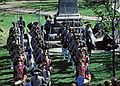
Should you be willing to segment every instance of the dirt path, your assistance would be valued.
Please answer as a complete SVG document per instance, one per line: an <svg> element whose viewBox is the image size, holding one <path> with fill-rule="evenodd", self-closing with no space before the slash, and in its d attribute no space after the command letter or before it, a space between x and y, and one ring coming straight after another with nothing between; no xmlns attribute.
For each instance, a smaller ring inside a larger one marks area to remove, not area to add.
<svg viewBox="0 0 120 86"><path fill-rule="evenodd" d="M18 13L16 12L23 13L33 13L31 14L39 13L35 11L37 11L40 9L36 9L26 8L28 9L21 7L23 8L18 8L18 6L21 6L25 4L26 3L38 2L40 1L16 1L14 2L8 2L5 4L0 4L0 12L7 13ZM90 20L98 20L98 17L88 16L81 15L82 20L83 19ZM45 11L40 11L40 14L43 15L53 15L57 13L57 11L51 11L43 12ZM45 2L45 1L44 0L44 2ZM47 2L47 1L46 0L46 2Z"/></svg>
<svg viewBox="0 0 120 86"><path fill-rule="evenodd" d="M31 9L19 8L15 9L17 8L6 8L8 9L3 9L2 12L7 13L18 13L16 12L23 13L29 13L36 14L37 13L38 15L38 12L35 12L39 10L37 9ZM55 12L50 11L44 12L45 11L40 11L40 15L44 15L42 16L47 15L52 15L52 16L56 14L58 12L53 11ZM100 20L100 18L91 16L85 16L81 15L81 18L87 20Z"/></svg>

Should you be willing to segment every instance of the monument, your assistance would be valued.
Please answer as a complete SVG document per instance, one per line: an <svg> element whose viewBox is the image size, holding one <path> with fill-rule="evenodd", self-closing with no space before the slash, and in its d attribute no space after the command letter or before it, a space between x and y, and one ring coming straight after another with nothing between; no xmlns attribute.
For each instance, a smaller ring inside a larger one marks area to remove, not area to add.
<svg viewBox="0 0 120 86"><path fill-rule="evenodd" d="M68 15L69 14L78 14L77 1L78 0L59 0L58 13L58 15L64 14Z"/></svg>
<svg viewBox="0 0 120 86"><path fill-rule="evenodd" d="M58 3L58 11L56 15L55 16L55 20L54 18L55 22L55 23L59 23L63 21L70 22L68 23L73 23L73 21L76 22L76 21L80 21L81 19L80 15L78 11L78 1L76 0L59 0Z"/></svg>

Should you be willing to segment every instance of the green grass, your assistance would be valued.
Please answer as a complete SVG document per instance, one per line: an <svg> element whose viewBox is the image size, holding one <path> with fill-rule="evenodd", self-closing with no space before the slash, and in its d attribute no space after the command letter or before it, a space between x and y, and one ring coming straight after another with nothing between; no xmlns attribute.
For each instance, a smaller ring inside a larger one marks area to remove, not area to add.
<svg viewBox="0 0 120 86"><path fill-rule="evenodd" d="M10 70L10 65L11 59L7 50L8 49L6 49L2 47L0 47L0 83L4 83L8 84L6 83L10 84L9 83L12 78L12 70Z"/></svg>
<svg viewBox="0 0 120 86"><path fill-rule="evenodd" d="M8 38L8 34L9 28L13 25L11 24L13 21L16 22L18 20L17 17L17 14L8 14L0 13L0 22L1 20L0 24L0 28L5 32L1 33L3 32L0 32L0 37L1 41L0 39L0 45L5 45L6 44L7 36ZM40 15L30 14L19 14L18 16L23 16L24 19L22 20L25 20L26 24L27 27L27 24L31 22L38 21L39 20L38 16ZM40 17L41 19L40 21L42 25L43 23L44 25L45 21L44 17ZM27 29L26 27L25 29Z"/></svg>
<svg viewBox="0 0 120 86"><path fill-rule="evenodd" d="M97 84L102 82L102 83L106 80L110 80L112 76L112 54L113 53L105 51L107 52L97 53L92 53L92 57L90 59L90 65L89 67L92 77L91 83L90 81L91 86L96 86ZM52 82L52 86L69 86L73 83L75 83L75 76L74 71L71 67L72 63L68 63L67 60L63 60L63 56L59 55L58 56L54 55L52 55L51 58L53 62L54 67L54 71L53 69L51 76ZM10 69L11 59L11 57L10 57L8 52L6 48L6 46L1 46L0 49L0 83L5 84L5 86L10 86L10 84L12 80L13 76L12 77L13 70ZM120 78L120 54L118 57L116 54L116 68L117 66L116 76L119 80ZM29 78L30 80L30 75Z"/></svg>
<svg viewBox="0 0 120 86"><path fill-rule="evenodd" d="M11 25L12 21L17 21L18 19L17 20L17 14L8 14L0 13L0 22L1 20L0 25L1 27L0 28L5 32L2 32L4 33L0 32L0 37L1 41L0 39L0 45L5 45L6 44L7 36L8 38L8 33L9 29L12 25L12 23ZM39 17L39 15L31 14L19 14L18 16L23 16L24 21L25 20L27 26L28 23L32 21L32 22L37 21L38 21ZM41 24L44 24L45 22L45 20L43 16L39 18L41 18L41 21L40 19ZM93 26L95 25L96 21L90 21ZM89 20L85 20L83 21L87 21ZM26 27L25 29L27 29Z"/></svg>
<svg viewBox="0 0 120 86"><path fill-rule="evenodd" d="M94 27L97 22L96 20L83 20L83 22L86 22L87 21L91 23L92 24L92 28L94 28Z"/></svg>
<svg viewBox="0 0 120 86"><path fill-rule="evenodd" d="M106 52L102 53L93 53L91 58L90 59L90 67L89 67L92 77L91 83L90 81L91 86L96 86L97 84L101 82L103 83L104 80L110 80L112 76L112 62L111 55L113 55L109 52ZM74 77L75 79L75 75L72 68L71 67L71 63L66 63L68 62L61 59L63 59L62 56L54 56L56 57L52 57L54 66L54 71L52 73L52 83L56 85L54 86L70 86L71 83L75 82ZM120 67L117 63L116 66L117 64L117 70L116 74L117 78L120 78L120 68L118 67ZM118 62L120 62L120 58L118 58ZM117 57L119 57L118 55Z"/></svg>
<svg viewBox="0 0 120 86"><path fill-rule="evenodd" d="M96 16L96 14L95 14L93 9L91 8L79 6L79 12L81 15L88 16Z"/></svg>
<svg viewBox="0 0 120 86"><path fill-rule="evenodd" d="M58 4L58 0L48 0L44 1L36 2L29 3L31 2L27 3L22 3L24 4L15 3L17 4L16 7L17 8L22 8L35 9L41 9L43 11L57 11L58 9L57 10ZM82 4L81 3L79 7L78 5L79 13L82 15L91 16L95 16L95 14L93 10L93 9L82 6L84 5ZM79 1L80 3L83 1Z"/></svg>
<svg viewBox="0 0 120 86"><path fill-rule="evenodd" d="M8 36L8 32L10 27L11 27L11 22L13 21L17 21L17 15L15 14L4 14L0 13L0 21L2 20L2 22L0 22L0 27L5 32L1 33L0 31L0 83L6 84L4 85L7 86L11 86L10 83L11 83L13 70L10 69L11 59L7 50L6 47L4 47L2 46L6 44L6 40ZM106 52L102 53L94 53L90 59L90 66L89 68L92 75L91 86L95 86L99 83L104 81L105 80L110 80L112 76L112 64L111 53L109 52ZM52 86L70 86L71 84L71 83L75 82L74 77L75 79L75 75L73 71L74 71L71 67L71 63L67 63L67 60L63 60L63 57L61 56L51 56L52 60L53 60L54 70L53 69L51 77L52 79ZM57 4L55 0L51 0L50 3L42 2L41 5L43 10L50 11L56 10L56 4ZM19 14L23 16L26 23L26 25L31 21L38 21L38 16L33 14ZM79 12L83 15L87 15L91 16L95 15L92 10L92 9L83 8L79 8ZM22 7L30 8L34 8L36 9L40 7L39 3L31 3L27 4L23 4ZM117 68L116 74L117 78L119 78L120 80L120 56L117 56L117 60L116 64ZM41 23L44 24L44 22L45 22L43 17L41 17ZM94 27L96 21L90 21ZM20 4L19 7L21 6ZM83 20L86 21L88 20Z"/></svg>

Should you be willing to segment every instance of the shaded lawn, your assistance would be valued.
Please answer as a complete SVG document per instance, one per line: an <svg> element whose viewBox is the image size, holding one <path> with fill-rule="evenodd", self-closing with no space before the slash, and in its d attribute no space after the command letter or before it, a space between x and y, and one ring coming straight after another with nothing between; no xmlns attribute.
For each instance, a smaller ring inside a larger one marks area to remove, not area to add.
<svg viewBox="0 0 120 86"><path fill-rule="evenodd" d="M105 52L103 53L93 53L91 58L90 59L90 67L89 67L92 77L91 84L92 86L96 86L97 84L101 82L103 83L104 80L110 80L112 76L112 68L111 53L109 52ZM52 80L53 86L55 83L55 86L70 86L71 84L71 83L75 82L75 75L73 71L74 71L71 67L71 63L67 63L67 59L65 62L62 57L61 57L56 56L52 58L53 60L54 67L54 71L52 73ZM116 71L117 78L119 78L120 80L120 64L116 64L117 66L117 73ZM120 62L120 58L116 58L119 60L116 60ZM117 57L119 57L118 55Z"/></svg>
<svg viewBox="0 0 120 86"><path fill-rule="evenodd" d="M111 63L112 65L111 58L111 53L109 52L106 52L102 53L93 53L91 59L90 57L91 61L90 66L89 68L92 76L91 84L92 86L96 86L99 83L104 81L105 80L110 80L112 76L112 68ZM74 81L75 83L75 76L74 71L71 67L71 64L73 63L68 63L67 60L63 60L63 57L61 56L54 56L50 57L53 59L54 70L53 70L51 75L52 81L52 86L70 86ZM0 48L0 83L5 84L5 86L10 86L11 80L12 82L12 77L13 70L10 69L11 58L10 57L8 53L7 49L3 48ZM119 56L116 57L119 57L115 60L117 60L116 66L117 64L117 73L116 71L117 78L119 78L120 80L120 60ZM30 80L30 75L29 78ZM108 59L108 63L107 61Z"/></svg>

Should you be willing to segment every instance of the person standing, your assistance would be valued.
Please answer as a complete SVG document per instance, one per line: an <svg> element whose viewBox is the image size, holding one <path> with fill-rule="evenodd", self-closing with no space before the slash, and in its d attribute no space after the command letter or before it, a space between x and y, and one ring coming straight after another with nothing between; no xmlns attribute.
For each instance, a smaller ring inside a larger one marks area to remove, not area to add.
<svg viewBox="0 0 120 86"><path fill-rule="evenodd" d="M23 17L21 16L20 15L18 22L17 21L18 25L19 29L20 27L20 31L24 30L22 31L24 31L25 25L25 21L23 21Z"/></svg>
<svg viewBox="0 0 120 86"><path fill-rule="evenodd" d="M46 23L45 24L45 28L44 28L46 32L45 36L46 40L50 39L48 37L51 30L51 22L48 16L45 16Z"/></svg>
<svg viewBox="0 0 120 86"><path fill-rule="evenodd" d="M87 47L87 50L89 54L89 58L91 55L92 50L94 50L96 46L95 43L96 39L93 34L92 27L91 29L91 24L89 23L87 23L85 29L85 39Z"/></svg>
<svg viewBox="0 0 120 86"><path fill-rule="evenodd" d="M18 32L20 36L19 39L19 43L21 43L23 48L24 48L24 40L23 42L24 36L24 31L25 25L25 21L23 21L23 17L21 16L20 16L18 21L17 22L18 27L17 25L18 29ZM24 52L24 49L23 50Z"/></svg>

